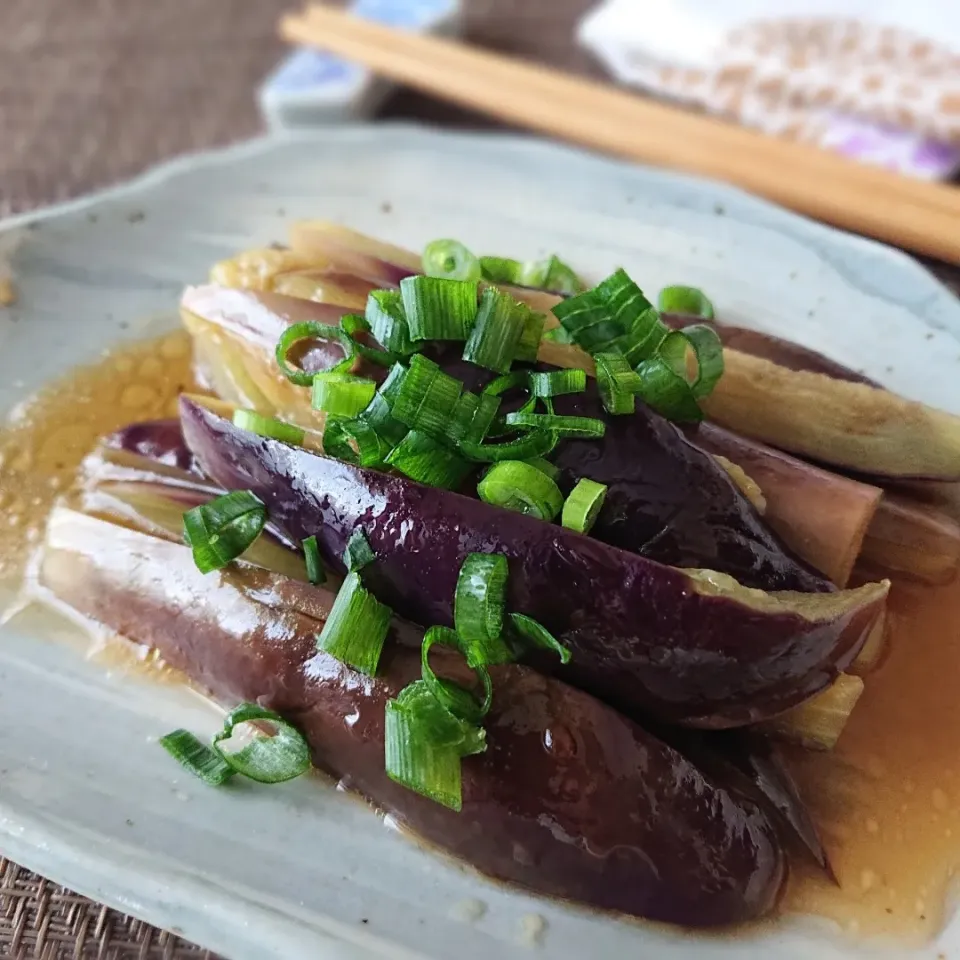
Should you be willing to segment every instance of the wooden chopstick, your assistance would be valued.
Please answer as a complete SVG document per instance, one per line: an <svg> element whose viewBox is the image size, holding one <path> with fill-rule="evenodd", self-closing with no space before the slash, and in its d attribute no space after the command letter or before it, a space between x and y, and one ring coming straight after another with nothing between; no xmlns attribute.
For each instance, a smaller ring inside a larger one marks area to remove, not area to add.
<svg viewBox="0 0 960 960"><path fill-rule="evenodd" d="M826 222L952 262L960 262L960 191L951 187L908 179L878 168L863 166L814 147L773 138L728 123L659 104L609 86L431 36L398 31L334 10L315 6L302 16L290 15L281 20L280 33L288 41L319 47L363 63L375 71L445 99L452 100L512 122L617 155L727 181Z"/></svg>

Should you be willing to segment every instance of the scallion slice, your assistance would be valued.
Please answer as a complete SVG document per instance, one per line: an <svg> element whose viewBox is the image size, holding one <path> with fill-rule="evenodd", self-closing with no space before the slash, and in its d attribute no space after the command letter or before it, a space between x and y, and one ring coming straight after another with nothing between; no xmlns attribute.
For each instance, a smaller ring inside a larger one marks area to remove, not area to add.
<svg viewBox="0 0 960 960"><path fill-rule="evenodd" d="M433 646L439 644L459 651L461 645L456 632L447 627L433 626L426 633L421 647L422 675L423 681L440 704L458 718L472 724L480 724L487 713L492 702L493 692L492 680L485 666L477 666L473 668L480 682L483 695L482 700L478 700L474 693L455 682L437 677L429 662L429 653Z"/></svg>
<svg viewBox="0 0 960 960"><path fill-rule="evenodd" d="M409 367L402 379L392 406L392 416L409 427L438 439L444 438L449 428L450 415L461 394L463 386L460 381L443 372L437 364L421 354L414 354L411 358Z"/></svg>
<svg viewBox="0 0 960 960"><path fill-rule="evenodd" d="M214 749L233 770L252 780L263 783L281 783L295 778L306 772L310 766L309 746L301 733L278 714L253 703L244 703L233 710L225 720L224 729L213 738ZM236 728L249 723L270 725L276 731L271 735L259 730L237 750L228 749L227 745Z"/></svg>
<svg viewBox="0 0 960 960"><path fill-rule="evenodd" d="M575 342L568 331L562 326L558 326L543 332L542 339L545 341L567 344L572 344Z"/></svg>
<svg viewBox="0 0 960 960"><path fill-rule="evenodd" d="M544 626L534 619L520 613L509 613L510 623L515 632L525 641L531 645L556 652L559 656L562 664L567 664L571 658L570 650L562 645Z"/></svg>
<svg viewBox="0 0 960 960"><path fill-rule="evenodd" d="M487 503L550 522L560 513L564 503L562 494L555 481L537 467L521 461L504 461L496 464L488 471L476 488L480 499Z"/></svg>
<svg viewBox="0 0 960 960"><path fill-rule="evenodd" d="M324 583L327 578L321 559L317 539L314 534L302 540L302 546L304 550L306 570L308 579L311 584L318 585Z"/></svg>
<svg viewBox="0 0 960 960"><path fill-rule="evenodd" d="M406 366L396 362L377 392L361 415L361 419L376 431L385 445L384 455L404 438L408 431L408 427L393 416L392 408L407 370Z"/></svg>
<svg viewBox="0 0 960 960"><path fill-rule="evenodd" d="M348 571L358 571L375 560L376 556L361 528L355 528L348 542L343 555L343 561Z"/></svg>
<svg viewBox="0 0 960 960"><path fill-rule="evenodd" d="M466 341L478 310L477 283L422 276L411 276L403 279L400 284L400 291L407 322L412 340L445 340Z"/></svg>
<svg viewBox="0 0 960 960"><path fill-rule="evenodd" d="M538 457L528 458L525 462L534 467L542 472L552 480L555 481L559 478L560 471L558 467L544 458Z"/></svg>
<svg viewBox="0 0 960 960"><path fill-rule="evenodd" d="M327 620L317 640L318 649L368 675L375 674L392 615L391 609L378 601L371 593L364 588L358 573L350 572L343 582Z"/></svg>
<svg viewBox="0 0 960 960"><path fill-rule="evenodd" d="M351 418L356 416L367 407L376 392L376 384L373 380L342 373L319 373L314 378L312 385L312 405L315 410L326 412L330 417Z"/></svg>
<svg viewBox="0 0 960 960"><path fill-rule="evenodd" d="M349 335L341 328L315 322L300 322L292 325L285 330L279 339L275 353L277 362L284 375L292 382L301 386L310 386L316 374L307 372L288 363L287 357L290 351L295 345L304 341L318 340L325 342L336 342L343 348L345 355L344 359L333 366L329 372L341 372L349 370L353 365L357 351L357 345Z"/></svg>
<svg viewBox="0 0 960 960"><path fill-rule="evenodd" d="M341 318L340 325L348 335L352 337L371 332L371 325L366 317L356 314L346 314Z"/></svg>
<svg viewBox="0 0 960 960"><path fill-rule="evenodd" d="M377 342L388 352L400 355L406 355L412 352L413 348L401 298L399 291L389 290L374 290L368 296L365 317Z"/></svg>
<svg viewBox="0 0 960 960"><path fill-rule="evenodd" d="M664 312L701 317L705 319L713 319L715 315L712 303L699 288L681 285L672 285L661 289L658 298L658 306L660 311Z"/></svg>
<svg viewBox="0 0 960 960"><path fill-rule="evenodd" d="M441 239L430 242L423 251L423 272L428 276L464 281L479 281L482 274L480 261L468 248L458 241L449 239Z"/></svg>
<svg viewBox="0 0 960 960"><path fill-rule="evenodd" d="M415 792L456 811L462 808L461 760L463 756L486 750L485 731L458 720L438 702L423 681L417 681L404 689L396 699L387 701L385 715L385 769L389 778Z"/></svg>
<svg viewBox="0 0 960 960"><path fill-rule="evenodd" d="M605 423L601 420L589 417L565 416L550 414L537 414L518 411L506 414L504 421L508 426L528 428L552 432L561 437L578 438L599 438L605 435Z"/></svg>
<svg viewBox="0 0 960 960"><path fill-rule="evenodd" d="M546 318L545 314L533 310L526 305L518 303L518 312L523 320L523 329L515 351L514 359L519 362L532 363L537 360L540 342L542 338Z"/></svg>
<svg viewBox="0 0 960 960"><path fill-rule="evenodd" d="M235 770L213 749L198 739L195 735L184 729L178 729L161 738L158 743L176 760L191 773L210 785L220 786L235 775Z"/></svg>
<svg viewBox="0 0 960 960"><path fill-rule="evenodd" d="M563 526L581 533L588 533L596 521L603 504L607 490L607 486L586 478L581 478L576 485L563 505L561 522Z"/></svg>
<svg viewBox="0 0 960 960"><path fill-rule="evenodd" d="M699 422L704 417L686 374L686 351L690 343L682 332L674 331L665 338L657 353L640 364L636 369L642 383L638 396L651 407L668 419L683 422Z"/></svg>
<svg viewBox="0 0 960 960"><path fill-rule="evenodd" d="M512 661L513 657L502 636L508 569L507 558L501 554L472 553L467 556L460 570L454 598L454 623L468 664L473 667Z"/></svg>
<svg viewBox="0 0 960 960"><path fill-rule="evenodd" d="M585 392L587 379L586 370L574 368L571 369L560 369L547 372L532 372L528 374L531 393L538 397L550 397Z"/></svg>
<svg viewBox="0 0 960 960"><path fill-rule="evenodd" d="M348 463L364 467L381 466L389 449L389 445L374 427L362 417L348 420L332 419L325 426L323 438L324 452L330 456Z"/></svg>
<svg viewBox="0 0 960 960"><path fill-rule="evenodd" d="M303 429L277 419L266 417L251 410L239 409L234 412L232 421L234 425L249 432L262 436L279 440L294 445L302 445L306 434Z"/></svg>
<svg viewBox="0 0 960 960"><path fill-rule="evenodd" d="M697 375L691 385L691 390L698 400L710 394L724 372L724 359L722 343L715 329L702 323L685 327L680 331L686 339L695 356L697 367Z"/></svg>
<svg viewBox="0 0 960 960"><path fill-rule="evenodd" d="M460 396L452 411L448 428L447 436L455 443L465 440L479 443L483 440L495 420L500 404L499 397L488 394L477 394L467 391Z"/></svg>
<svg viewBox="0 0 960 960"><path fill-rule="evenodd" d="M614 320L604 300L594 288L572 297L555 305L553 309L554 314L573 341L591 353L603 349L625 335L627 331L622 324Z"/></svg>
<svg viewBox="0 0 960 960"><path fill-rule="evenodd" d="M248 549L262 532L267 520L266 506L251 491L233 491L185 512L183 516L185 540L191 548L196 566L203 573L221 569Z"/></svg>
<svg viewBox="0 0 960 960"><path fill-rule="evenodd" d="M481 256L479 261L483 278L493 284L503 283L519 285L521 281L524 265L520 260L490 256Z"/></svg>
<svg viewBox="0 0 960 960"><path fill-rule="evenodd" d="M380 366L389 367L395 363L398 355L381 349L369 346L358 339L363 335L372 332L371 324L365 317L357 314L346 314L341 319L341 326L348 335L354 340L357 352L366 359Z"/></svg>
<svg viewBox="0 0 960 960"><path fill-rule="evenodd" d="M493 257L480 257L480 264L483 277L491 283L506 283L543 289L562 294L575 294L584 290L584 285L575 272L555 255L543 260L523 262L507 258Z"/></svg>
<svg viewBox="0 0 960 960"><path fill-rule="evenodd" d="M504 375L509 371L518 349L525 324L524 308L511 297L494 287L490 287L483 291L475 322L465 345L462 357L469 362Z"/></svg>
<svg viewBox="0 0 960 960"><path fill-rule="evenodd" d="M615 415L632 414L635 410L635 395L641 388L641 383L638 375L630 366L623 354L617 351L600 352L594 355L598 390L604 407L607 412Z"/></svg>
<svg viewBox="0 0 960 960"><path fill-rule="evenodd" d="M549 430L533 430L516 439L500 443L480 443L463 440L457 445L462 456L479 463L493 463L506 460L525 460L550 454L557 442L557 435Z"/></svg>
<svg viewBox="0 0 960 960"><path fill-rule="evenodd" d="M457 453L419 431L411 430L387 456L385 460L386 464L414 481L427 485L444 489L457 490L475 466Z"/></svg>

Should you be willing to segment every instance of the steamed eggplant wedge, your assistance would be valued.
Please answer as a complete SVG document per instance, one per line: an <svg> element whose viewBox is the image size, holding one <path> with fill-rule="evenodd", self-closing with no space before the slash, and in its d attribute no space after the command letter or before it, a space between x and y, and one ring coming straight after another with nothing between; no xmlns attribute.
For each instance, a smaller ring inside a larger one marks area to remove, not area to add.
<svg viewBox="0 0 960 960"><path fill-rule="evenodd" d="M561 486L565 495L584 474L607 486L606 502L592 533L598 539L676 567L707 567L729 574L748 586L768 590L829 591L832 585L793 554L769 529L721 466L686 439L681 431L643 404L632 417L606 417L595 384L590 383L584 394L555 397L556 413L606 419L606 436L602 441L571 439L560 445L552 459L561 473ZM187 289L182 302L184 321L195 338L200 379L217 385L217 393L230 402L309 427L319 425L322 417L310 408L310 392L293 386L280 375L274 353L276 342L290 323L308 320L331 324L331 306L250 291L209 286ZM459 358L459 350L436 356L443 369L475 391L494 376ZM314 348L297 359L306 370L321 370L342 359L342 351L333 343ZM362 375L381 380L387 371L369 363ZM257 390L242 387L241 379L259 385Z"/></svg>
<svg viewBox="0 0 960 960"><path fill-rule="evenodd" d="M510 566L508 606L539 621L573 652L564 676L625 711L694 726L721 727L741 725L775 715L823 690L856 657L883 605L889 585L884 582L832 594L766 593L745 588L729 577L709 571L672 568L552 524L449 492L357 467L246 432L187 398L180 400L184 438L205 473L226 489L249 489L267 505L270 518L297 540L316 535L324 561L341 571L344 547L357 529L363 531L377 559L369 568L371 588L380 600L415 622L450 625L457 574L467 553L505 554Z"/></svg>
<svg viewBox="0 0 960 960"><path fill-rule="evenodd" d="M488 749L463 761L463 804L459 814L388 780L384 767L384 705L420 673L420 652L392 641L413 628L396 621L376 678L366 677L316 649L316 636L334 599L327 591L240 563L210 576L199 573L187 548L60 507L51 517L40 573L42 585L65 604L126 637L148 645L227 705L250 700L276 711L303 731L316 764L393 816L404 827L492 877L593 906L695 927L733 923L763 915L773 905L785 875L784 858L772 821L759 803L698 769L681 754L589 695L516 664L492 668L494 702L487 720Z"/></svg>

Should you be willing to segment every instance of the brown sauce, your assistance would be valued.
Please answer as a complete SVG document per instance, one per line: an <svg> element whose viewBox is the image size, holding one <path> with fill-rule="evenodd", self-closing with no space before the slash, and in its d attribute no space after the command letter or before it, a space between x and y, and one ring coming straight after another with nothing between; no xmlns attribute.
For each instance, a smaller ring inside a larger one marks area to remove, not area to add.
<svg viewBox="0 0 960 960"><path fill-rule="evenodd" d="M945 906L951 879L960 866L960 583L938 589L896 584L889 603L891 632L883 663L866 680L866 690L833 753L797 752L794 768L825 838L840 886L801 864L795 867L783 904L784 912L814 914L833 919L851 933L921 940L933 937L946 921ZM16 419L0 432L0 584L18 585L28 556L42 539L45 518L56 497L68 488L81 461L102 435L133 421L174 415L178 392L193 385L188 336L180 332L112 352L96 365L79 370L19 408ZM163 672L162 666L129 645L100 645L97 654L106 669Z"/></svg>

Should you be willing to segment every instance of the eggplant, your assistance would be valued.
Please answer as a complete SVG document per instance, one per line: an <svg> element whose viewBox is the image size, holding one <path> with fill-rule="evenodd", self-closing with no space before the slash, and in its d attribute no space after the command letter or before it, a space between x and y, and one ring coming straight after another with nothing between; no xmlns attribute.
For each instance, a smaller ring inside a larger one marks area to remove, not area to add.
<svg viewBox="0 0 960 960"><path fill-rule="evenodd" d="M800 560L772 533L720 465L689 442L678 429L641 403L635 416L608 417L603 410L593 381L585 394L555 398L557 412L604 418L608 435L602 440L564 440L552 458L562 471L561 486L566 494L583 475L608 486L607 499L592 533L597 538L667 564L686 567L708 567L735 577L746 586L769 590L828 591L833 585ZM205 359L206 379L219 384L218 393L231 402L291 418L305 427L316 426L317 414L309 408L309 391L286 384L278 407L266 399L267 386L262 387L258 403L253 388L239 389L240 373L231 374L230 347L243 354L239 362L248 381L273 385L277 374L273 345L290 322L310 319L330 323L329 306L264 293L207 286L187 289L182 302L184 319ZM473 389L483 386L493 375L460 359L460 350L434 350L434 358L451 374ZM342 351L336 346L315 348L298 359L306 370L323 369L342 357ZM372 365L363 373L374 378L383 377L383 369ZM209 331L216 331L217 343L210 340Z"/></svg>
<svg viewBox="0 0 960 960"><path fill-rule="evenodd" d="M880 386L877 382L813 350L771 334L700 317L679 314L663 313L660 318L673 329L679 329L692 324L707 324L715 330L725 348L768 360L790 370L820 373L835 379L855 383L862 383L876 387Z"/></svg>
<svg viewBox="0 0 960 960"><path fill-rule="evenodd" d="M152 461L190 472L197 472L192 454L184 442L180 422L175 418L168 419L141 422L128 425L104 438L103 444L107 447L136 454Z"/></svg>
<svg viewBox="0 0 960 960"><path fill-rule="evenodd" d="M770 817L756 800L702 772L676 750L590 696L520 665L493 667L494 702L486 723L488 750L463 760L463 806L460 814L421 797L388 780L384 770L384 704L420 673L420 653L388 640L377 678L365 677L316 649L315 638L333 598L328 592L241 563L205 577L195 569L189 549L59 507L52 516L40 569L43 586L80 613L131 639L147 644L226 704L252 700L277 711L305 733L316 764L387 812L403 827L494 878L592 906L687 926L729 924L759 917L774 905L786 871L783 852ZM455 676L445 658L437 657L437 670ZM397 621L392 640L413 628Z"/></svg>
<svg viewBox="0 0 960 960"><path fill-rule="evenodd" d="M180 400L185 440L205 473L227 489L250 489L267 504L271 519L297 540L315 534L325 562L343 571L342 554L353 532L363 530L378 560L368 568L369 583L378 597L401 615L421 624L452 624L453 600L459 567L470 552L503 553L509 561L508 607L539 620L572 650L573 662L564 669L564 678L630 714L701 727L734 727L775 715L822 690L856 657L883 605L890 585L886 581L832 594L765 593L745 588L728 576L705 570L680 570L616 548L570 530L459 495L357 467L244 431L186 397Z"/></svg>

